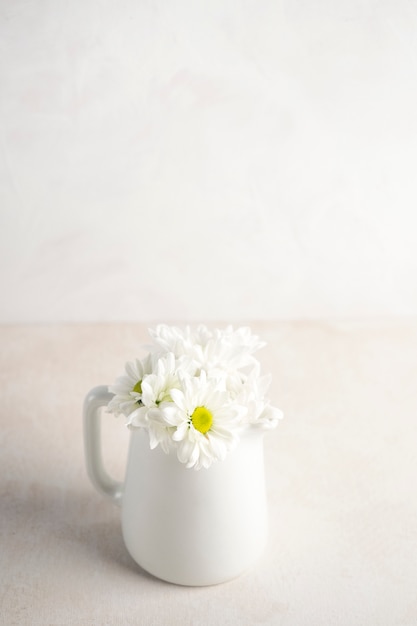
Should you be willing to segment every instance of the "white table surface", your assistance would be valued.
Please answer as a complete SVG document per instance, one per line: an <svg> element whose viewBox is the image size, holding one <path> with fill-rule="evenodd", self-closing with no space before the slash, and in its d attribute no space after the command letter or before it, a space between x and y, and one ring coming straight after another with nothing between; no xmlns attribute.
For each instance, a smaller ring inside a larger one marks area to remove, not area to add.
<svg viewBox="0 0 417 626"><path fill-rule="evenodd" d="M178 587L155 579L134 564L122 542L119 510L99 495L89 482L84 469L81 414L83 397L92 386L110 383L122 372L125 361L142 354L139 347L148 341L146 327L140 324L0 326L1 342L0 516L1 530L0 565L0 623L7 625L107 625L120 624L202 626L268 625L309 626L371 625L413 626L417 625L417 322L411 319L342 322L275 322L250 324L269 344L258 355L265 371L273 372L272 400L287 414L276 431L265 436L265 456L270 523L268 550L251 571L226 584L205 588ZM103 422L104 452L109 470L119 479L123 475L128 433L122 421L105 414Z"/></svg>

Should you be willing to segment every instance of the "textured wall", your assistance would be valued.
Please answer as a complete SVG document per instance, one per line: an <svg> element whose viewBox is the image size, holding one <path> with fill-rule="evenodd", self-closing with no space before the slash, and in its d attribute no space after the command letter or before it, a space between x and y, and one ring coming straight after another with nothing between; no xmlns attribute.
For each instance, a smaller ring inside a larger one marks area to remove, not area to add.
<svg viewBox="0 0 417 626"><path fill-rule="evenodd" d="M170 2L126 0L112 4L96 0L55 1L1 0L0 5L0 98L1 102L0 187L1 216L0 321L231 319L417 313L416 192L417 126L417 6L405 0L331 0Z"/></svg>

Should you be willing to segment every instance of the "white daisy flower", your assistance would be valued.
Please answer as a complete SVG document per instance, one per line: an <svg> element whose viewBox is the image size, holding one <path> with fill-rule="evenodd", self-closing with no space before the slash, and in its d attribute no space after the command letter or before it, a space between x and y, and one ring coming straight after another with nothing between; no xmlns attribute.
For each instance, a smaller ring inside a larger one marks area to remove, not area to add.
<svg viewBox="0 0 417 626"><path fill-rule="evenodd" d="M172 352L177 358L189 354L190 350L195 342L195 339L189 325L183 329L173 326L169 326L164 324L160 324L154 329L150 329L149 333L157 347L165 352Z"/></svg>
<svg viewBox="0 0 417 626"><path fill-rule="evenodd" d="M204 370L199 377L182 377L182 389L172 389L171 394L173 404L161 406L155 418L164 421L175 429L172 435L173 441L177 442L177 455L179 460L189 468L199 469L203 467L208 468L213 461L223 460L228 452L235 446L238 440L239 421L245 412L245 408L231 402L227 392L219 391L215 381L207 381Z"/></svg>
<svg viewBox="0 0 417 626"><path fill-rule="evenodd" d="M128 426L144 427L150 429L150 418L149 413L150 409L158 407L162 403L167 403L172 402L171 395L171 390L180 386L178 374L181 369L172 352L158 358L153 372L143 376L141 383L141 392L140 405L135 408L128 416ZM151 448L156 447L159 442L166 439L165 435L160 428L159 422L152 431Z"/></svg>
<svg viewBox="0 0 417 626"><path fill-rule="evenodd" d="M283 414L281 410L271 406L266 396L267 391L270 385L271 379L270 375L262 376L259 375L259 368L254 368L242 386L242 390L236 397L237 401L243 404L247 407L246 424L261 427L268 430L276 427L279 420L283 418Z"/></svg>
<svg viewBox="0 0 417 626"><path fill-rule="evenodd" d="M127 416L138 408L142 402L142 382L145 375L152 373L154 357L153 355L149 355L141 361L137 359L133 362L126 363L125 370L125 374L118 378L114 385L109 386L109 392L115 394L108 406L108 410L116 415L122 414Z"/></svg>
<svg viewBox="0 0 417 626"><path fill-rule="evenodd" d="M168 353L160 357L157 362L153 372L143 378L142 383L142 401L145 406L150 407L158 406L162 402L167 402L171 401L170 390L179 386L178 373L181 369L181 365L177 362L173 353Z"/></svg>
<svg viewBox="0 0 417 626"><path fill-rule="evenodd" d="M256 350L263 346L256 336L252 335L248 329L241 328L236 331L230 326L223 330L214 330L210 337L205 334L205 341L199 343L195 342L191 349L191 353L201 369L205 369L208 372L209 376L214 375L220 370L225 374L229 373L234 374L239 370L253 365L257 360L251 354Z"/></svg>

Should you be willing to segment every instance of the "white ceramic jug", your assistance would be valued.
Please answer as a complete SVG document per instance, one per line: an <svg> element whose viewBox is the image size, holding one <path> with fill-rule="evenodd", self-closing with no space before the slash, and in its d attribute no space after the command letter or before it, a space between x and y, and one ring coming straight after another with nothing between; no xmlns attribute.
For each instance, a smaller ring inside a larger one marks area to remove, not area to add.
<svg viewBox="0 0 417 626"><path fill-rule="evenodd" d="M94 487L122 506L122 525L124 541L131 556L142 568L159 578L176 584L197 586L217 584L236 577L250 567L261 554L265 546L267 534L267 521L263 450L263 431L254 427L244 432L238 445L223 461L215 463L207 469L193 470L178 461L175 451L167 454L159 448L150 450L148 433L140 428L132 429L125 480L122 485L111 479L103 467L100 442L100 410L113 397L105 385L91 389L84 402L84 430L87 470Z"/></svg>

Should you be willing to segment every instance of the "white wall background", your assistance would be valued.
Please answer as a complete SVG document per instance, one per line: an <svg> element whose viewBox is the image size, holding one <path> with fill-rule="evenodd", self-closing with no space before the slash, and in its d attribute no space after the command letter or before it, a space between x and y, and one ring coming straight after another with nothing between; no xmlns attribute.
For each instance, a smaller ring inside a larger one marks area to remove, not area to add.
<svg viewBox="0 0 417 626"><path fill-rule="evenodd" d="M119 320L231 320L417 313L416 190L417 142L417 4L406 0L341 0L201 1L0 0L0 188L1 218L0 321Z"/></svg>

